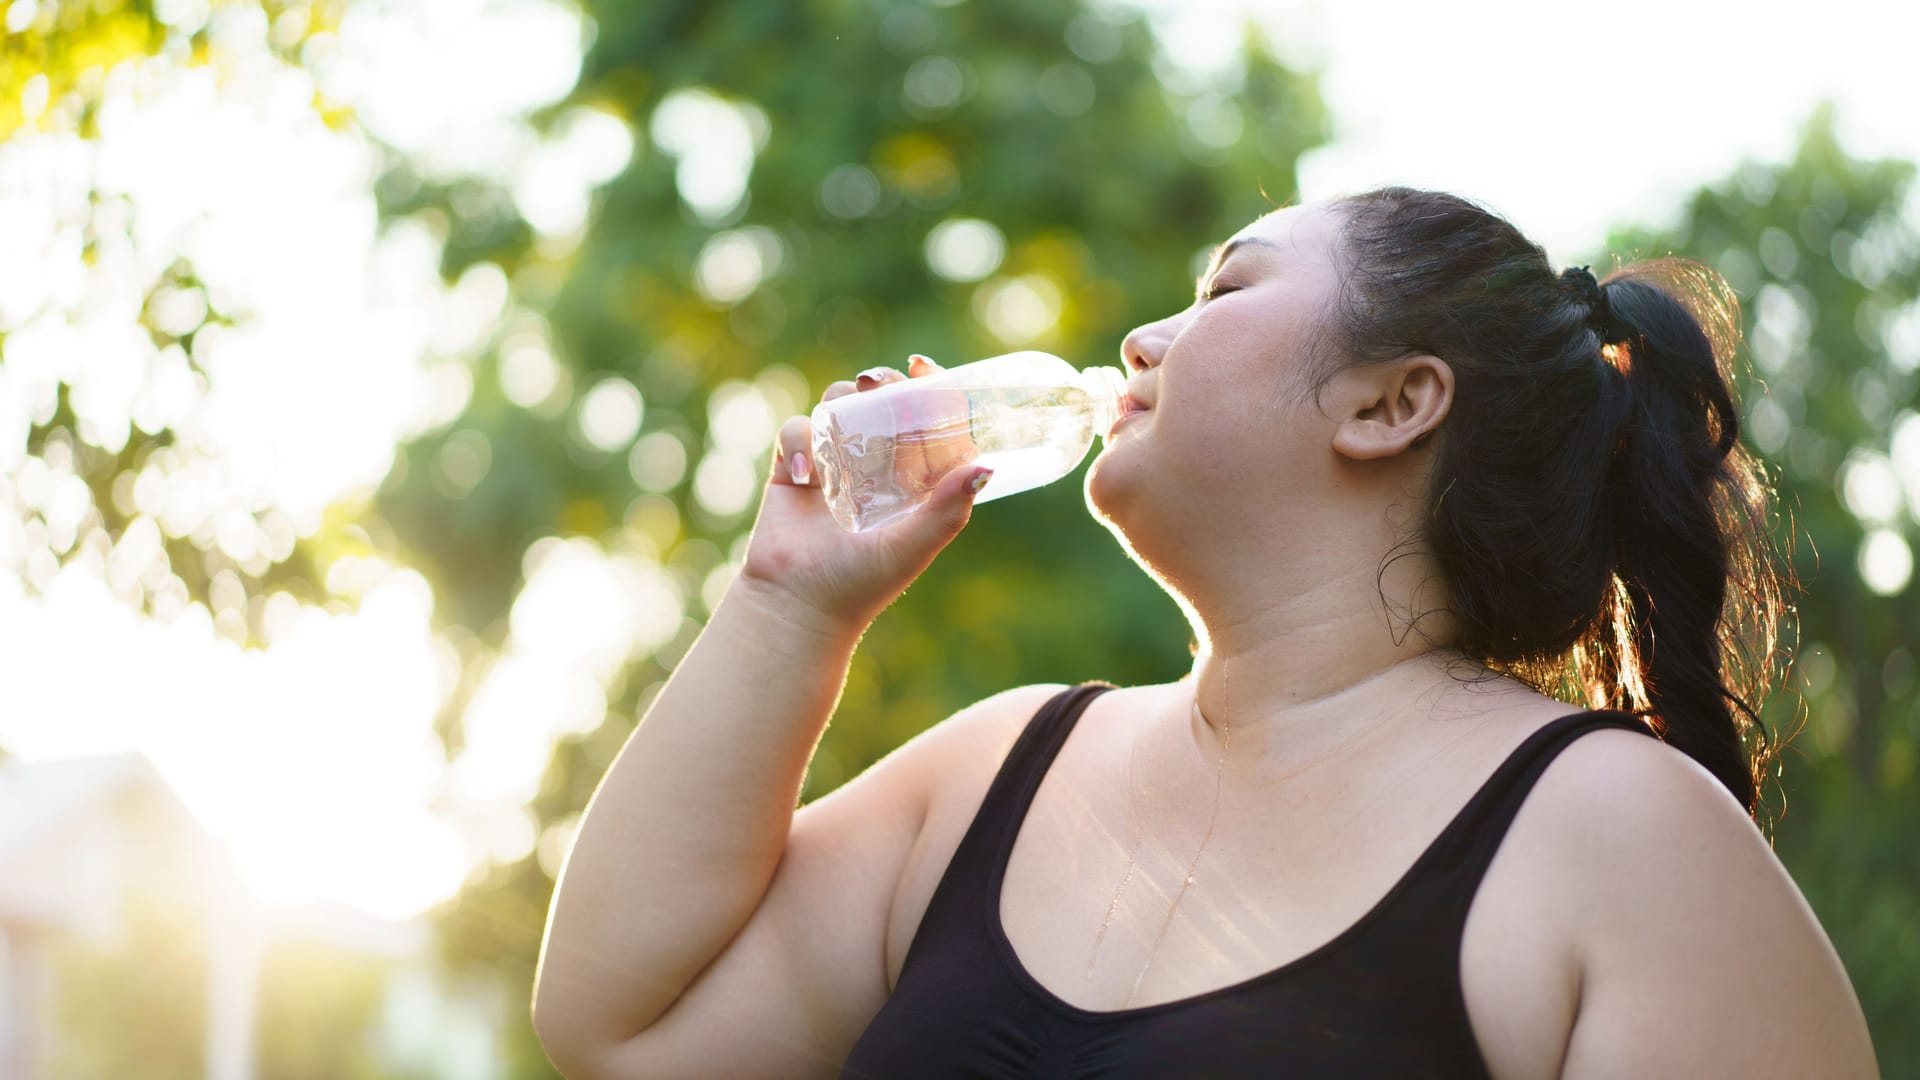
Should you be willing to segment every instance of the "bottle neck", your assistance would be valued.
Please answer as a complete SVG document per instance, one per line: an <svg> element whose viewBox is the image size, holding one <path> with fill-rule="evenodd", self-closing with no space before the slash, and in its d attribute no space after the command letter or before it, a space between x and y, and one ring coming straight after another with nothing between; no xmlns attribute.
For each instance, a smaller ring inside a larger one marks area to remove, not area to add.
<svg viewBox="0 0 1920 1080"><path fill-rule="evenodd" d="M1125 374L1120 368L1112 366L1091 366L1081 373L1080 382L1093 402L1095 433L1104 437L1114 422L1130 410L1127 394L1127 384Z"/></svg>

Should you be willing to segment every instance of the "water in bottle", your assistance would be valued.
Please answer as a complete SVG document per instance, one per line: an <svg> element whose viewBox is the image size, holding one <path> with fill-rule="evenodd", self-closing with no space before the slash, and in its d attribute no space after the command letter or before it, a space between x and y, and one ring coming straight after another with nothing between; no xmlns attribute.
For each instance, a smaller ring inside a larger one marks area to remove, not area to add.
<svg viewBox="0 0 1920 1080"><path fill-rule="evenodd" d="M1081 373L1056 355L1029 351L999 356L823 402L812 412L813 462L825 500L836 521L852 532L865 532L922 506L941 477L954 468L977 463L995 471L974 502L984 502L1050 483L1072 471L1085 456L1096 435L1104 437L1116 419L1130 410L1123 371L1116 367L1092 367Z"/></svg>

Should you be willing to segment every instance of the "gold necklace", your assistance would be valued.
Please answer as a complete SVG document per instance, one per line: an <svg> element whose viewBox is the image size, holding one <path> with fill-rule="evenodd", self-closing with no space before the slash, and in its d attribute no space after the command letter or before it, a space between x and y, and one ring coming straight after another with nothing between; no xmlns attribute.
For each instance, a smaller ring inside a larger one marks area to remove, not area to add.
<svg viewBox="0 0 1920 1080"><path fill-rule="evenodd" d="M1129 1007L1154 959L1178 906L1194 880L1194 872L1214 830L1221 799L1224 764L1230 744L1231 731L1227 703L1223 699L1222 747L1216 771L1216 790L1212 811L1199 848L1189 866L1149 951L1148 957L1120 1008ZM1120 898L1135 870L1137 853L1145 835L1144 828L1130 850L1126 871L1109 905L1093 946L1084 978L1090 981L1101 944L1117 909ZM1223 698L1230 697L1230 676L1223 658ZM1195 698L1192 705L1193 712L1205 726L1208 722L1198 707L1196 682ZM1132 790L1129 784L1129 802L1132 798Z"/></svg>

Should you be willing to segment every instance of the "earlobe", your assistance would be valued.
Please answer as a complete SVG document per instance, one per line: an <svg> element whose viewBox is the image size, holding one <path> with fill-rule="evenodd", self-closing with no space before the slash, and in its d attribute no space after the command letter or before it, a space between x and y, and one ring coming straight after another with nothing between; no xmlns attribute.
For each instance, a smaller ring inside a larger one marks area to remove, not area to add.
<svg viewBox="0 0 1920 1080"><path fill-rule="evenodd" d="M1336 452L1355 460L1374 460L1402 454L1440 426L1450 408L1453 391L1451 367L1433 355L1419 354L1386 364L1353 369L1353 409L1334 432L1333 445Z"/></svg>

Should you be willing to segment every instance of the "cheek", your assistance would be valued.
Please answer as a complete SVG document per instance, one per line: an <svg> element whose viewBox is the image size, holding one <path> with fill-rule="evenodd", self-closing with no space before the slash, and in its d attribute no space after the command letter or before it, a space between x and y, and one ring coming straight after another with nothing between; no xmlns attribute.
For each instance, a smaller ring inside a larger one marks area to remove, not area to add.
<svg viewBox="0 0 1920 1080"><path fill-rule="evenodd" d="M1165 468L1177 469L1194 494L1211 498L1220 494L1298 490L1318 485L1331 444L1332 424L1310 403L1297 403L1270 372L1210 375L1195 390L1206 398L1198 408L1183 400L1180 409L1156 418L1162 428L1153 433Z"/></svg>
<svg viewBox="0 0 1920 1080"><path fill-rule="evenodd" d="M1194 324L1182 344L1188 363L1163 385L1161 397L1178 403L1183 420L1195 415L1224 427L1254 425L1298 427L1326 422L1308 389L1312 348L1298 325L1276 317L1262 320L1220 320L1209 325Z"/></svg>

